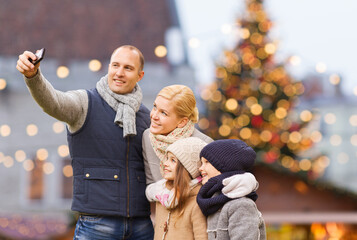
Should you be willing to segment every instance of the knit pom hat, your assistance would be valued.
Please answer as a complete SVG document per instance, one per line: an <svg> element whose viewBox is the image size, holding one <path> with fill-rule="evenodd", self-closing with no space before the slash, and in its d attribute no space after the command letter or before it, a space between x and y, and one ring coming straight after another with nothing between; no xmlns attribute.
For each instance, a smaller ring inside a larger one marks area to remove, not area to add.
<svg viewBox="0 0 357 240"><path fill-rule="evenodd" d="M249 170L253 167L255 161L256 155L255 151L244 142L240 140L236 139L225 139L223 140L217 140L206 145L202 150L200 154L200 158L203 157L213 165L216 169L222 173L226 172L237 171L243 173Z"/></svg>
<svg viewBox="0 0 357 240"><path fill-rule="evenodd" d="M171 152L181 163L189 173L193 179L197 178L200 174L199 170L198 170L201 165L201 163L199 155L203 147L207 145L208 144L199 138L195 137L188 137L190 138L186 138L180 139L171 144L166 150L166 158L168 152Z"/></svg>

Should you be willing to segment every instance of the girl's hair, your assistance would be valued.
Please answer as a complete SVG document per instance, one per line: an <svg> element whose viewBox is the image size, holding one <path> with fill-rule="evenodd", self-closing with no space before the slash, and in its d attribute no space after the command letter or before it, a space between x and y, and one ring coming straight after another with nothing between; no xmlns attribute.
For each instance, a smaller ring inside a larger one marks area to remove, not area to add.
<svg viewBox="0 0 357 240"><path fill-rule="evenodd" d="M180 212L179 216L183 215L183 208L189 196L190 192L190 183L192 179L189 173L184 167L179 160L177 163L174 180L169 180L166 182L166 186L171 189L173 188L174 190L174 198L172 199L175 199L172 203L170 207L172 209L177 208ZM177 199L177 205L175 208L175 203Z"/></svg>
<svg viewBox="0 0 357 240"><path fill-rule="evenodd" d="M188 87L184 85L169 85L171 86L164 87L157 95L165 98L171 101L174 107L176 113L180 118L185 117L186 117L194 123L198 122L198 110L196 106L196 100L193 91Z"/></svg>

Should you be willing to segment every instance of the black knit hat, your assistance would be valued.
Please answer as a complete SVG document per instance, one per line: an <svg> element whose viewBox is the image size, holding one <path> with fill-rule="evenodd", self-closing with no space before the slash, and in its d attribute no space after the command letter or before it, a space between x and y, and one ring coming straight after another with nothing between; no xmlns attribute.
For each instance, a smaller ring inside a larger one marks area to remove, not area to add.
<svg viewBox="0 0 357 240"><path fill-rule="evenodd" d="M253 166L255 161L256 155L255 151L244 142L240 140L236 139L225 139L223 140L217 140L210 143L203 148L200 153L200 158L203 157L213 165L216 169L222 173L227 172L236 171L245 172L250 170Z"/></svg>

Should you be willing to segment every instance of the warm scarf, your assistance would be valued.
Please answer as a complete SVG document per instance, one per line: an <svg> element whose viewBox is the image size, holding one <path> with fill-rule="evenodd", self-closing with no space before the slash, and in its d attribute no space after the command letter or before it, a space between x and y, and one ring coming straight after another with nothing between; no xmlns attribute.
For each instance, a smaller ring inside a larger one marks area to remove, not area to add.
<svg viewBox="0 0 357 240"><path fill-rule="evenodd" d="M108 74L99 80L96 85L96 88L99 94L108 104L116 113L115 120L114 118L114 123L118 125L123 128L123 135L124 137L132 135L136 135L136 113L139 109L141 104L142 98L142 92L140 87L137 83L136 85L131 93L123 94L117 94L110 90L108 83Z"/></svg>
<svg viewBox="0 0 357 240"><path fill-rule="evenodd" d="M209 179L201 188L197 196L197 202L202 212L206 217L218 211L224 204L232 199L228 197L222 193L222 188L224 187L223 183L222 183L224 179L237 174L242 173L238 171L234 171L232 172L226 172L219 175L215 177ZM255 201L258 198L257 194L254 191L245 196Z"/></svg>
<svg viewBox="0 0 357 240"><path fill-rule="evenodd" d="M146 195L147 199L151 202L156 201L160 202L165 208L170 209L174 208L176 207L178 203L177 199L174 199L174 189L169 190L166 186L167 179L162 179L158 181L147 186L146 191ZM192 180L191 181L189 186L191 190L192 189L198 185L202 180L201 176L200 176ZM175 201L173 205L172 206L173 201Z"/></svg>
<svg viewBox="0 0 357 240"><path fill-rule="evenodd" d="M164 163L165 159L165 152L168 146L180 139L189 137L193 134L194 128L194 124L192 121L188 121L186 125L184 127L175 129L167 135L155 135L150 132L149 136L151 144L154 150L154 151L160 160L160 171L163 176Z"/></svg>

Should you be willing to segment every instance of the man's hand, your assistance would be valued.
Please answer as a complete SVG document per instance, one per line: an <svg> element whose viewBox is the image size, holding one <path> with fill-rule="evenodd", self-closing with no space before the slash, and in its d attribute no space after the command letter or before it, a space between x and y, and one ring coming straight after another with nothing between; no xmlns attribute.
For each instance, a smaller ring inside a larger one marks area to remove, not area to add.
<svg viewBox="0 0 357 240"><path fill-rule="evenodd" d="M19 58L17 62L16 69L26 77L29 78L34 77L37 73L40 63L38 63L35 65L34 65L27 59L31 58L32 60L36 60L37 58L37 56L33 53L29 51L25 51L23 54L19 55Z"/></svg>

